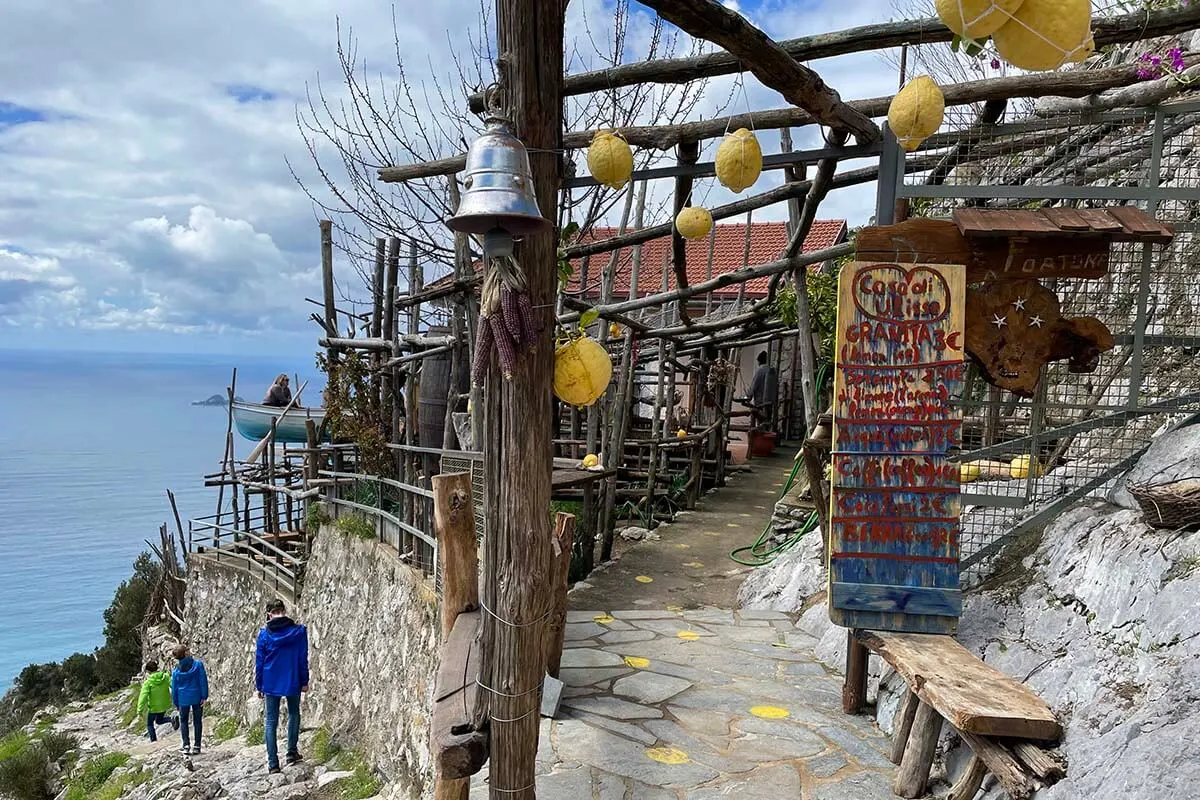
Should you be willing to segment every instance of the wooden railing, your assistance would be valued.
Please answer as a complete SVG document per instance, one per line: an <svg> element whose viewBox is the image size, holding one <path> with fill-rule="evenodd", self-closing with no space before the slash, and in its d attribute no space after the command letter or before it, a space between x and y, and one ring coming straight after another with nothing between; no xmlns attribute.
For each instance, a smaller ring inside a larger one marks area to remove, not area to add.
<svg viewBox="0 0 1200 800"><path fill-rule="evenodd" d="M283 542L283 535L256 533L217 523L214 516L188 520L187 550L190 554L235 568L259 580L283 599L294 602L298 597L303 577L305 559L278 546Z"/></svg>

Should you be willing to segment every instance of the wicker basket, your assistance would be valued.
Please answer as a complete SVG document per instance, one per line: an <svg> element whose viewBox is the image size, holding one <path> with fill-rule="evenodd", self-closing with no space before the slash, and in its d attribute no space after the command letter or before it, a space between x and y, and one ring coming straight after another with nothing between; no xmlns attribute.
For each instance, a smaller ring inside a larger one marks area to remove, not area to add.
<svg viewBox="0 0 1200 800"><path fill-rule="evenodd" d="M1190 528L1200 526L1200 478L1188 478L1168 483L1155 485L1131 482L1127 484L1128 491L1136 499L1144 514L1147 524L1157 528L1172 529Z"/></svg>

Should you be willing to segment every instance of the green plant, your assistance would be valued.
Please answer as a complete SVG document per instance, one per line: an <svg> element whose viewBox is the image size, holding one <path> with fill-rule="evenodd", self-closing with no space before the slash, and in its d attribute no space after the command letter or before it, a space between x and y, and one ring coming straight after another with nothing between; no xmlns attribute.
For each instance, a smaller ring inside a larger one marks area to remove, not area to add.
<svg viewBox="0 0 1200 800"><path fill-rule="evenodd" d="M364 800L375 796L382 787L382 783L365 764L360 764L354 770L352 776L346 779L344 784L341 788L341 794L342 800Z"/></svg>
<svg viewBox="0 0 1200 800"><path fill-rule="evenodd" d="M332 738L328 730L322 726L315 733L309 748L311 758L315 764L326 764L341 752L341 748Z"/></svg>
<svg viewBox="0 0 1200 800"><path fill-rule="evenodd" d="M14 800L52 800L57 794L54 790L53 780L55 772L52 761L48 757L46 751L40 743L29 743L28 739L19 749L12 751L0 761L0 796L10 797Z"/></svg>
<svg viewBox="0 0 1200 800"><path fill-rule="evenodd" d="M113 752L94 757L84 763L78 773L69 783L65 800L97 800L95 793L103 787L115 771L126 764L130 758L128 754L117 752Z"/></svg>
<svg viewBox="0 0 1200 800"><path fill-rule="evenodd" d="M349 514L338 518L335 524L339 531L347 535L352 535L364 540L371 540L375 538L376 532L374 524L361 515Z"/></svg>
<svg viewBox="0 0 1200 800"><path fill-rule="evenodd" d="M128 728L138 722L140 717L137 706L141 686L141 682L136 682L132 686L127 697L124 698L120 723L122 727Z"/></svg>
<svg viewBox="0 0 1200 800"><path fill-rule="evenodd" d="M336 364L330 364L326 354L317 354L317 367L329 377L325 396L326 418L334 438L346 438L354 442L358 449L359 472L376 475L387 475L394 471L394 462L388 447L387 429L390 424L390 408L386 412L387 420L378 400L378 394L371 391L372 378L369 361L356 351L351 350L342 354Z"/></svg>
<svg viewBox="0 0 1200 800"><path fill-rule="evenodd" d="M213 735L216 740L221 742L230 740L238 735L240 727L237 718L230 716L224 716L213 727Z"/></svg>
<svg viewBox="0 0 1200 800"><path fill-rule="evenodd" d="M61 761L69 754L77 749L79 745L77 737L69 734L52 731L48 731L39 738L38 742L49 760L53 763Z"/></svg>
<svg viewBox="0 0 1200 800"><path fill-rule="evenodd" d="M8 759L26 749L30 741L30 737L22 731L15 731L0 739L0 761Z"/></svg>
<svg viewBox="0 0 1200 800"><path fill-rule="evenodd" d="M262 719L255 722L246 735L246 742L248 746L257 746L265 744L265 727Z"/></svg>
<svg viewBox="0 0 1200 800"><path fill-rule="evenodd" d="M312 536L316 534L320 527L330 522L331 520L322 503L314 502L309 507L306 513L305 520L305 528L308 535Z"/></svg>

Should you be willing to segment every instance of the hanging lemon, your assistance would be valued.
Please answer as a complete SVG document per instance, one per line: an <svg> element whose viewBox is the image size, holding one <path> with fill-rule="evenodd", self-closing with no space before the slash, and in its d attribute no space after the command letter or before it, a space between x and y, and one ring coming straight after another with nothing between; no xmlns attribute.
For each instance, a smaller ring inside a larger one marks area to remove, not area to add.
<svg viewBox="0 0 1200 800"><path fill-rule="evenodd" d="M1014 66L1031 71L1055 69L1085 50L1091 35L1091 0L1025 0L1009 21L993 33L993 41L1000 56Z"/></svg>
<svg viewBox="0 0 1200 800"><path fill-rule="evenodd" d="M936 0L936 12L942 22L955 33L967 39L980 40L987 38L1008 21L1013 13L1022 5L1023 0Z"/></svg>
<svg viewBox="0 0 1200 800"><path fill-rule="evenodd" d="M689 206L682 209L676 217L675 226L680 235L687 239L700 239L708 235L712 228L713 222L711 214L706 208Z"/></svg>
<svg viewBox="0 0 1200 800"><path fill-rule="evenodd" d="M929 75L921 75L910 81L893 99L888 110L888 125L906 151L913 151L927 138L937 132L942 123L945 109L944 97L940 88Z"/></svg>
<svg viewBox="0 0 1200 800"><path fill-rule="evenodd" d="M609 334L610 338L616 338L620 337L622 333L622 329L620 325L616 323L611 323L609 329Z"/></svg>
<svg viewBox="0 0 1200 800"><path fill-rule="evenodd" d="M755 183L762 170L762 150L753 132L742 127L731 134L726 135L716 151L715 160L715 172L720 183L735 193L739 193Z"/></svg>
<svg viewBox="0 0 1200 800"><path fill-rule="evenodd" d="M1083 46L1077 50L1074 54L1067 57L1067 62L1072 63L1081 63L1091 56L1095 53L1095 42L1093 37L1090 33Z"/></svg>
<svg viewBox="0 0 1200 800"><path fill-rule="evenodd" d="M582 466L585 468L594 468L600 463L597 455L589 453L582 459Z"/></svg>
<svg viewBox="0 0 1200 800"><path fill-rule="evenodd" d="M590 406L603 394L610 382L612 373L612 363L607 351L593 339L583 336L572 340L556 348L553 383L554 394L562 401L578 407Z"/></svg>
<svg viewBox="0 0 1200 800"><path fill-rule="evenodd" d="M965 483L969 483L975 481L980 477L981 471L979 465L972 463L964 463L960 465L960 482Z"/></svg>
<svg viewBox="0 0 1200 800"><path fill-rule="evenodd" d="M633 167L633 155L628 143L621 137L613 132L599 131L594 136L588 149L587 158L589 170L593 178L600 183L614 189L620 189L629 181Z"/></svg>
<svg viewBox="0 0 1200 800"><path fill-rule="evenodd" d="M1010 465L1010 476L1014 479L1025 479L1029 477L1032 471L1035 477L1040 477L1043 473L1041 466L1036 462L1032 461L1030 455L1021 455L1013 459Z"/></svg>
<svg viewBox="0 0 1200 800"><path fill-rule="evenodd" d="M676 433L677 439L684 439L688 437L688 432L683 429L679 429Z"/></svg>

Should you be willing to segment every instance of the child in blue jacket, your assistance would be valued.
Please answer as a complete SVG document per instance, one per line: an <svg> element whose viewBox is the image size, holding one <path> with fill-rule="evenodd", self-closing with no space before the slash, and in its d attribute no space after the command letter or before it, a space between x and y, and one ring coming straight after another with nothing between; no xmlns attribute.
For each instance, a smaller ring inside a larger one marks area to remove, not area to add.
<svg viewBox="0 0 1200 800"><path fill-rule="evenodd" d="M173 671L171 681L171 697L173 705L179 710L182 742L181 753L197 755L201 752L202 723L203 707L209 696L207 676L203 662L193 657L185 645L178 645L172 652L178 663ZM194 723L194 744L189 744L189 718Z"/></svg>
<svg viewBox="0 0 1200 800"><path fill-rule="evenodd" d="M284 603L277 598L267 604L267 623L260 631L256 641L255 684L259 696L265 698L265 741L268 759L268 771L275 774L281 771L278 754L277 733L281 701L286 702L287 716L287 744L286 759L289 766L303 760L297 748L300 729L300 695L308 691L310 683L307 629L287 616Z"/></svg>

